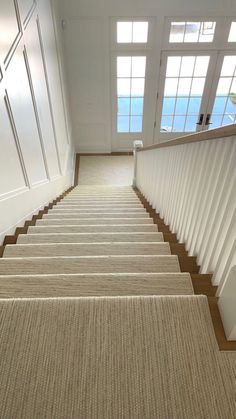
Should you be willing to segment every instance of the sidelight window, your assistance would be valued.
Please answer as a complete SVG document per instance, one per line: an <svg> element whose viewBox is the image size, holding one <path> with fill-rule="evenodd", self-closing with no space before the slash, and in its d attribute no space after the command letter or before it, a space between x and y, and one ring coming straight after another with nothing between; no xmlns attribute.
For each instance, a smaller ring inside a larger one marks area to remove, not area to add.
<svg viewBox="0 0 236 419"><path fill-rule="evenodd" d="M146 56L121 56L117 58L117 133L129 133L142 132L145 83L146 63Z"/></svg>

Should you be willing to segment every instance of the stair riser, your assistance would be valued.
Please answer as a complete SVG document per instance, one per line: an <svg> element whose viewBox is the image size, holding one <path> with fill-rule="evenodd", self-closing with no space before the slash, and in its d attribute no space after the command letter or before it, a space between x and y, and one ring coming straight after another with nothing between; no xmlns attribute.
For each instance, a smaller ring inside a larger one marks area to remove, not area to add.
<svg viewBox="0 0 236 419"><path fill-rule="evenodd" d="M119 243L117 244L111 243L105 244L79 244L43 245L20 245L6 246L4 253L4 258L19 257L44 257L67 256L88 256L117 255L170 255L170 251L169 244L165 243L150 243L152 244L144 243Z"/></svg>
<svg viewBox="0 0 236 419"><path fill-rule="evenodd" d="M132 203L137 202L141 202L138 198L134 196L128 197L113 197L115 196L107 197L101 197L97 196L91 197L86 197L80 196L82 197L67 197L63 198L60 202L64 201L65 202L82 202L80 201L87 202L92 202L90 203L97 202L101 202L103 201L108 202L113 201L117 203L122 202L128 202Z"/></svg>
<svg viewBox="0 0 236 419"><path fill-rule="evenodd" d="M122 257L104 257L98 258L94 257L68 258L50 258L6 259L0 259L0 275L21 275L44 274L56 274L59 272L62 274L91 273L132 273L151 272L155 273L172 272L179 272L179 267L177 258L174 256L148 256L144 257L140 256L136 257L131 256L126 257L120 256Z"/></svg>
<svg viewBox="0 0 236 419"><path fill-rule="evenodd" d="M106 234L102 233L97 234L40 234L29 235L31 234L23 235L19 235L17 241L18 244L37 243L94 243L111 242L115 243L120 242L163 242L163 233L118 233L114 234L108 233Z"/></svg>
<svg viewBox="0 0 236 419"><path fill-rule="evenodd" d="M149 219L150 217L148 213L146 212L140 214L139 212L134 213L130 212L124 212L116 213L106 212L102 213L102 212L98 214L89 212L77 213L79 212L66 212L58 211L54 210L53 212L47 212L49 213L43 215L43 219L48 218L78 218L83 219L99 217L99 219L112 218L116 218L120 219L127 218L140 218L140 217Z"/></svg>
<svg viewBox="0 0 236 419"><path fill-rule="evenodd" d="M71 194L66 197L69 198L73 198L78 199L82 198L89 199L99 198L112 199L114 198L119 199L138 199L136 195L134 194L126 193L122 194L110 193L112 194L100 193L101 194L95 193L86 193L82 194Z"/></svg>
<svg viewBox="0 0 236 419"><path fill-rule="evenodd" d="M68 218L70 219L65 218L63 219L44 218L36 221L36 225L40 226L49 225L89 225L87 224L94 225L99 225L103 224L110 225L134 224L153 224L153 220L150 218L137 218L131 219L133 218L121 219L123 218L111 219L106 218L100 219L101 218L95 219L86 219Z"/></svg>
<svg viewBox="0 0 236 419"><path fill-rule="evenodd" d="M83 202L88 203L88 202L92 203L97 202L104 202L109 203L114 201L116 203L140 203L142 202L138 199L134 197L123 197L109 196L111 197L103 196L97 196L89 197L80 196L76 197L71 197L65 198L58 202Z"/></svg>
<svg viewBox="0 0 236 419"><path fill-rule="evenodd" d="M94 203L87 204L87 203L82 204L84 203L73 204L61 202L62 203L58 203L53 207L56 208L69 208L88 209L93 208L104 209L109 208L116 209L114 208L125 209L144 209L143 205L141 204L133 204L111 203L107 203L101 202L100 204Z"/></svg>
<svg viewBox="0 0 236 419"><path fill-rule="evenodd" d="M97 208L93 207L89 208L60 208L56 206L49 210L50 213L55 212L61 213L63 212L67 212L88 213L96 213L98 214L102 212L116 213L120 213L124 214L127 212L125 211L130 212L138 213L142 214L147 212L146 211L143 207L137 208L138 207L133 208L107 207Z"/></svg>
<svg viewBox="0 0 236 419"><path fill-rule="evenodd" d="M94 233L98 232L99 233L108 232L112 233L121 232L157 232L158 230L156 225L147 225L109 225L108 226L104 225L93 226L89 225L85 226L45 226L35 226L29 227L28 232L31 234L36 234L40 233L44 234L51 233Z"/></svg>
<svg viewBox="0 0 236 419"><path fill-rule="evenodd" d="M125 277L113 275L114 276L91 276L87 275L81 276L68 276L54 277L56 276L38 277L30 276L22 278L18 277L0 277L0 298L24 298L69 297L94 296L111 296L146 295L189 295L193 294L190 278L178 276L178 274L167 275L163 274L156 274L149 276L144 273L142 277L128 276L126 273Z"/></svg>

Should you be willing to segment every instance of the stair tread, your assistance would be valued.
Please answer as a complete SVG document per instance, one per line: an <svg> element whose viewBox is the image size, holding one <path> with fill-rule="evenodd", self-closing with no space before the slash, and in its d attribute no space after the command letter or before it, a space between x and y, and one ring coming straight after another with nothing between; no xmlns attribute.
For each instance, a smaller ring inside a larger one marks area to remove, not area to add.
<svg viewBox="0 0 236 419"><path fill-rule="evenodd" d="M198 418L200 411L203 418L232 417L236 407L233 388L234 372L230 370L232 363L217 355L215 338L212 330L207 299L201 296L167 297L119 297L64 299L0 300L0 332L4 339L0 343L1 378L0 397L2 401L2 409L13 419L21 412L21 417L36 418L40 410L40 417L77 417L93 419L99 417L106 419L124 416L124 409L138 419L151 417L174 418L178 411L178 417ZM35 391L35 377L37 377L37 391ZM166 396L172 391L167 403ZM204 360L202 356L204 348ZM166 376L168 369L168 381Z"/></svg>

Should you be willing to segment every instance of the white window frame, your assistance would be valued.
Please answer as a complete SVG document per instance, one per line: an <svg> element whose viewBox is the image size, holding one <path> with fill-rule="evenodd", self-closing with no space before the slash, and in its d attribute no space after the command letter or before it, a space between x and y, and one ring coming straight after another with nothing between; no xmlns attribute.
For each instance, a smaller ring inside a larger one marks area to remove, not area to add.
<svg viewBox="0 0 236 419"><path fill-rule="evenodd" d="M143 139L145 126L146 104L147 100L146 99L148 88L148 79L150 76L151 71L150 66L152 50L155 43L155 38L156 18L138 17L139 18L128 17L113 17L110 21L110 61L111 65L110 70L111 100L111 108L112 122L111 126L112 130L112 147L117 149L120 148L132 148L133 141L137 139ZM146 63L145 86L144 96L143 117L142 132L138 132L119 133L117 130L117 85L116 87L117 79L117 70L116 65L118 56L146 56ZM117 43L117 22L121 21L126 22L130 21L147 22L149 23L148 36L148 43Z"/></svg>
<svg viewBox="0 0 236 419"><path fill-rule="evenodd" d="M175 56L179 55L188 56L203 55L210 56L208 71L207 75L212 73L215 68L217 57L216 53L213 51L207 51L202 50L192 51L177 50L176 52L172 51L162 51L162 63L159 82L165 81L166 69L166 64L168 56ZM162 141L168 141L168 140L191 134L195 132L162 132L160 131L162 115L162 111L164 94L164 83L159 93L158 97L156 113L156 128L155 126L156 136ZM202 102L199 113L206 115L209 102L205 99L209 97L211 90L211 85L205 85L205 86L202 98ZM204 118L203 125L199 127L199 131L200 130L206 129L205 124L205 120Z"/></svg>
<svg viewBox="0 0 236 419"><path fill-rule="evenodd" d="M225 20L225 18L220 18L212 16L206 17L194 17L187 16L183 17L167 17L165 20L163 38L163 45L162 50L177 50L186 51L190 49L194 48L194 52L198 50L202 51L211 49L220 49L219 44L222 39L222 30L224 29L224 25L222 24ZM169 42L169 38L171 26L171 22L189 22L187 21L194 22L207 22L211 21L216 22L215 33L214 38L212 42L192 42L194 43L186 42L188 43L181 42L175 43Z"/></svg>
<svg viewBox="0 0 236 419"><path fill-rule="evenodd" d="M126 51L133 50L131 51L140 50L147 50L152 48L155 43L155 31L154 31L156 23L156 18L144 17L135 18L133 17L112 17L110 20L110 51L116 50L123 51L128 50ZM147 43L117 43L117 22L148 22L148 39Z"/></svg>

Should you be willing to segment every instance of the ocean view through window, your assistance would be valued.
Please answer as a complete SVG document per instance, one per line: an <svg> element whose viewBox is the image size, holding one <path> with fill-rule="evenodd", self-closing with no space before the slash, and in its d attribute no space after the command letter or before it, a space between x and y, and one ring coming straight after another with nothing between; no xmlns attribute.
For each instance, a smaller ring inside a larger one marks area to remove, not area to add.
<svg viewBox="0 0 236 419"><path fill-rule="evenodd" d="M138 133L142 132L143 120L144 94L145 90L146 56L121 56L117 58L117 133Z"/></svg>

